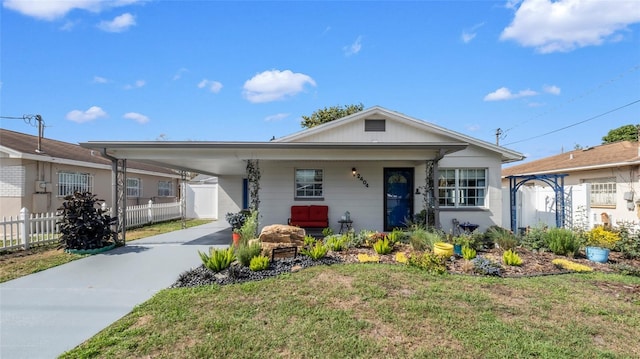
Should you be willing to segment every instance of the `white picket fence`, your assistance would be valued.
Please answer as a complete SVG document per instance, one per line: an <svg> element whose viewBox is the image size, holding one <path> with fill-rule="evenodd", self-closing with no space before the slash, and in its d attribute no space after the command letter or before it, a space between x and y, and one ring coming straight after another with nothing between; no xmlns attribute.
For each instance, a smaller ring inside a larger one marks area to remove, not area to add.
<svg viewBox="0 0 640 359"><path fill-rule="evenodd" d="M27 249L34 246L38 246L57 242L59 235L58 227L56 223L60 218L54 213L48 213L30 214L26 208L23 208L18 216L9 218L3 217L0 223L0 235L2 239L0 250ZM182 217L180 202L166 203L154 203L151 200L147 205L128 206L126 210L127 214L126 228L138 227L154 223L177 219Z"/></svg>

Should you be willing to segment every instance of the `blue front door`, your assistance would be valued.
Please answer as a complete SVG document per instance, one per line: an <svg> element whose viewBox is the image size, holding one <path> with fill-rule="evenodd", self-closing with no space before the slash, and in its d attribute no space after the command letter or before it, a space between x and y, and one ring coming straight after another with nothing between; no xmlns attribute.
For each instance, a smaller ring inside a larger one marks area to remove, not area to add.
<svg viewBox="0 0 640 359"><path fill-rule="evenodd" d="M384 206L385 220L384 231L390 231L396 228L405 228L407 220L412 220L413 216L413 191L414 187L413 183L414 173L414 168L384 168L384 189L385 195Z"/></svg>

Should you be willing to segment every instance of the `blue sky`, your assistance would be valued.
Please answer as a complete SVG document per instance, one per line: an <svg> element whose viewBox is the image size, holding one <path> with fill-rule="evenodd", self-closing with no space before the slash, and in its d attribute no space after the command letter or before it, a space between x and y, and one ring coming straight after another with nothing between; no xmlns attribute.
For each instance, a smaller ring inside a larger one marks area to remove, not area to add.
<svg viewBox="0 0 640 359"><path fill-rule="evenodd" d="M326 106L362 103L367 107L377 105L494 143L496 129L502 129L501 144L534 159L573 149L576 145L593 146L612 128L640 122L640 43L640 0L580 0L356 2L267 1L257 2L97 0L40 1L4 0L1 8L0 77L0 115L14 117L38 113L45 119L45 137L76 143L93 140L142 140L263 141L301 131L300 118ZM1 119L3 128L37 135L37 129L20 120Z"/></svg>

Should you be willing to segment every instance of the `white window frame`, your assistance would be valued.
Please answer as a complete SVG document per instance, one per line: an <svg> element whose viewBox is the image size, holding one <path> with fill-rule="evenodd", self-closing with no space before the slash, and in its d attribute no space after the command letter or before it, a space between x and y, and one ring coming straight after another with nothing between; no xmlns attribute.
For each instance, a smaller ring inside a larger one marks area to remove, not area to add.
<svg viewBox="0 0 640 359"><path fill-rule="evenodd" d="M590 195L591 207L616 207L617 199L617 183L615 177L610 177L606 178L585 179L581 182L585 183L589 183L591 188Z"/></svg>
<svg viewBox="0 0 640 359"><path fill-rule="evenodd" d="M142 182L141 178L127 177L126 184L126 196L129 198L137 198L141 197L142 193Z"/></svg>
<svg viewBox="0 0 640 359"><path fill-rule="evenodd" d="M439 192L439 206L447 208L486 208L487 204L488 186L488 168L441 168L439 171L438 188ZM479 176L482 172L484 174L483 178Z"/></svg>
<svg viewBox="0 0 640 359"><path fill-rule="evenodd" d="M169 180L167 181L158 181L158 196L161 197L173 197L174 195L174 190L173 181Z"/></svg>
<svg viewBox="0 0 640 359"><path fill-rule="evenodd" d="M57 172L58 177L57 190L57 197L63 197L74 194L76 192L93 192L93 177L90 173L85 173L65 171Z"/></svg>
<svg viewBox="0 0 640 359"><path fill-rule="evenodd" d="M324 170L320 168L297 168L294 172L294 199L324 199Z"/></svg>

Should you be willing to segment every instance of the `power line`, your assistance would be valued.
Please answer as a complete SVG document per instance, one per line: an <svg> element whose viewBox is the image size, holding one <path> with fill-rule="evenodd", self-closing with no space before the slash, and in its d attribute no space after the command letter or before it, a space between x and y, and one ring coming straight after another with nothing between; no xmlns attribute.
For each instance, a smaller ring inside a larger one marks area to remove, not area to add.
<svg viewBox="0 0 640 359"><path fill-rule="evenodd" d="M617 111L622 109L633 105L640 102L640 99L638 99L629 103L611 110L605 112L587 119L552 131L525 139L508 143L502 146L515 144L527 141L545 136L551 134L573 127L578 125L598 118Z"/></svg>
<svg viewBox="0 0 640 359"><path fill-rule="evenodd" d="M577 100L588 96L597 91L618 81L623 78L629 74L634 72L640 69L640 64L637 64L626 71L608 80L601 83L597 86L586 91L578 95L555 107L549 109L549 110L534 116L528 119L516 124L509 128L502 131L501 135L501 139L506 138L507 133L512 130L534 119L542 117L551 113L563 107L568 104Z"/></svg>

